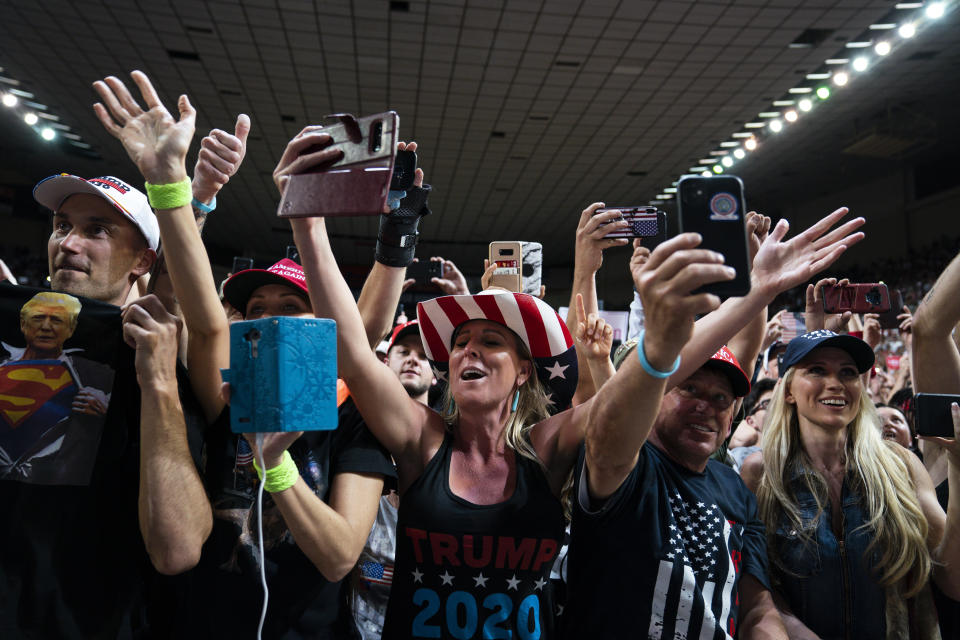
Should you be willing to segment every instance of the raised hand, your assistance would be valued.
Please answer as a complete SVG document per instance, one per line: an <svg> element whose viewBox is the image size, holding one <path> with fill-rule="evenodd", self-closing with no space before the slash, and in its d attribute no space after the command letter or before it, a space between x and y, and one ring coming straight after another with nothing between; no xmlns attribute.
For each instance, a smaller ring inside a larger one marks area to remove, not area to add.
<svg viewBox="0 0 960 640"><path fill-rule="evenodd" d="M577 325L575 335L577 350L582 349L585 356L592 360L609 360L613 339L613 328L601 317L595 313L587 314L582 295L577 294L577 303L576 307L577 319Z"/></svg>
<svg viewBox="0 0 960 640"><path fill-rule="evenodd" d="M181 181L186 177L185 158L194 133L196 112L186 95L181 95L178 101L179 120L175 120L163 105L149 79L141 71L133 71L130 75L140 91L146 110L134 99L123 82L112 75L92 85L104 103L93 104L95 113L108 132L119 140L147 182L154 184L168 184Z"/></svg>
<svg viewBox="0 0 960 640"><path fill-rule="evenodd" d="M750 211L746 216L745 220L747 232L749 253L749 260L751 265L762 244L766 239L769 233L771 225L771 220L768 216L763 216L754 211Z"/></svg>
<svg viewBox="0 0 960 640"><path fill-rule="evenodd" d="M629 238L605 238L606 234L628 228L630 224L623 220L617 220L622 216L618 210L612 210L598 214L597 210L605 206L603 202L597 202L588 206L581 214L576 232L575 251L576 268L580 268L594 272L598 271L602 264L603 254L604 249L615 246L622 246L629 243Z"/></svg>
<svg viewBox="0 0 960 640"><path fill-rule="evenodd" d="M660 365L662 370L667 370L677 355L693 334L695 316L709 312L719 307L720 301L714 294L703 293L692 295L692 291L705 284L734 279L735 270L723 264L723 255L709 250L696 248L703 238L697 233L684 233L659 245L651 254L646 263L634 269L632 273L635 287L641 298L645 319L645 353L651 364Z"/></svg>
<svg viewBox="0 0 960 640"><path fill-rule="evenodd" d="M441 278L434 277L430 281L436 285L447 295L469 295L468 285L464 276L453 262L438 256L433 256L430 261L440 262L441 268Z"/></svg>
<svg viewBox="0 0 960 640"><path fill-rule="evenodd" d="M863 239L864 234L856 230L865 223L864 217L857 217L830 231L832 227L848 213L848 208L842 207L829 214L804 231L788 241L783 241L789 229L789 223L783 218L777 223L761 246L754 260L751 276L753 288L757 288L770 297L807 281L830 265L848 248Z"/></svg>
<svg viewBox="0 0 960 640"><path fill-rule="evenodd" d="M240 114L236 120L234 135L219 129L214 129L202 140L193 178L193 195L199 202L210 203L220 190L238 170L245 156L247 139L251 128L250 118L245 114Z"/></svg>
<svg viewBox="0 0 960 640"><path fill-rule="evenodd" d="M875 349L880 344L882 337L882 333L878 314L870 313L863 315L863 339L870 347Z"/></svg>
<svg viewBox="0 0 960 640"><path fill-rule="evenodd" d="M309 169L332 164L341 158L343 154L342 150L328 147L334 142L331 136L323 132L323 127L318 125L310 125L301 130L294 138L289 141L273 174L274 181L282 197L290 176L305 172Z"/></svg>
<svg viewBox="0 0 960 640"><path fill-rule="evenodd" d="M823 288L830 286L845 286L849 284L849 279L823 278L816 283L808 285L806 289L804 319L806 332L824 329L837 332L847 325L853 315L850 311L846 311L841 314L826 314L824 308Z"/></svg>

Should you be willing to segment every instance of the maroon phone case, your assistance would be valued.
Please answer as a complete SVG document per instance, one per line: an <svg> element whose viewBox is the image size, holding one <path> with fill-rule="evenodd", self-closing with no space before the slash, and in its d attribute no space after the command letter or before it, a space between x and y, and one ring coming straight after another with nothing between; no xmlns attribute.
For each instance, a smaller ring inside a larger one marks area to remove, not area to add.
<svg viewBox="0 0 960 640"><path fill-rule="evenodd" d="M323 128L335 141L329 148L340 148L344 156L335 163L319 169L290 177L278 210L278 217L347 216L376 215L383 213L393 172L396 150L399 118L396 112L391 111L357 119L349 114L335 114L327 118L339 118L339 123Z"/></svg>
<svg viewBox="0 0 960 640"><path fill-rule="evenodd" d="M882 313L890 309L890 300L887 285L882 283L858 283L841 287L837 285L823 288L824 311L828 313L841 313L847 311L858 313Z"/></svg>

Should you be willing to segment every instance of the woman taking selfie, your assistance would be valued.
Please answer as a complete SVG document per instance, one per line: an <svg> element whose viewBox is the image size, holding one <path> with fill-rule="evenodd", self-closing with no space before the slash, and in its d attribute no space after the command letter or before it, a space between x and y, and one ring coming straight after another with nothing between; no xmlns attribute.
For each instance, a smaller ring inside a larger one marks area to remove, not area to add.
<svg viewBox="0 0 960 640"><path fill-rule="evenodd" d="M955 528L937 502L931 481L919 459L900 445L883 440L876 411L864 391L861 375L875 362L872 348L857 338L820 329L792 339L781 363L781 377L770 404L763 434L762 452L747 458L742 477L757 494L761 516L767 528L772 578L790 638L940 638L928 585L931 578L951 597L957 598L959 548L950 542ZM953 459L960 458L954 441L945 441Z"/></svg>

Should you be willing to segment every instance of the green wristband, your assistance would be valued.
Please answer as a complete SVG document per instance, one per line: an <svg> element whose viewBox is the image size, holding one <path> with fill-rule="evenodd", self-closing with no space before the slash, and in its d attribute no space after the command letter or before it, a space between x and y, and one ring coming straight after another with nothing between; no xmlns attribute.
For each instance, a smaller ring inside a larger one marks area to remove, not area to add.
<svg viewBox="0 0 960 640"><path fill-rule="evenodd" d="M190 205L193 198L192 191L191 181L188 176L181 181L176 183L157 185L146 182L145 186L150 206L157 210L165 210L174 209L183 206Z"/></svg>
<svg viewBox="0 0 960 640"><path fill-rule="evenodd" d="M283 491L292 487L300 476L299 471L296 465L288 451L284 451L283 457L281 462L278 466L268 469L264 472L257 463L256 459L253 460L253 464L258 476L263 482L265 490L270 493L275 493Z"/></svg>

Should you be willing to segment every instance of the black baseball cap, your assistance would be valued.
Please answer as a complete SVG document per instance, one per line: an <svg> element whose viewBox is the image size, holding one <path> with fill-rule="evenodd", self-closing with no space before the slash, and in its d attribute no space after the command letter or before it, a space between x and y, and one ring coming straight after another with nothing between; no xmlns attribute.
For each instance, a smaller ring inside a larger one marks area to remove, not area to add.
<svg viewBox="0 0 960 640"><path fill-rule="evenodd" d="M853 358L859 373L864 373L871 369L875 361L875 355L873 349L864 341L859 338L845 334L840 334L827 330L817 330L800 335L790 341L782 357L779 369L779 374L782 378L787 370L801 361L813 350L820 347L833 347L841 349L846 352Z"/></svg>

